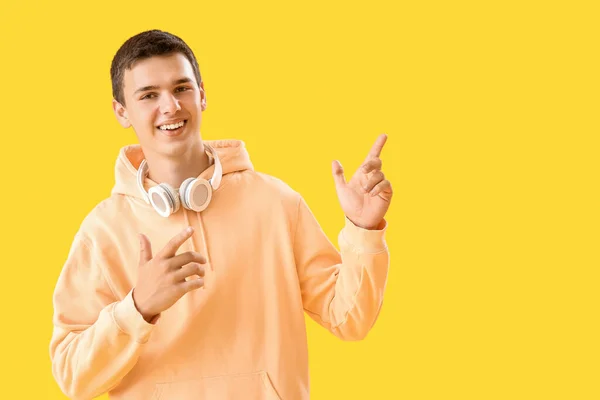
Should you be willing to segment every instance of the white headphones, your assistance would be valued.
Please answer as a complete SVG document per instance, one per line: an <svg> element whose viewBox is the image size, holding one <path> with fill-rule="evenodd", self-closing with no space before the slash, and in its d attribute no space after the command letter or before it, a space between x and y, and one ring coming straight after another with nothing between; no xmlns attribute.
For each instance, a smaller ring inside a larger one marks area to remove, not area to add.
<svg viewBox="0 0 600 400"><path fill-rule="evenodd" d="M181 205L186 209L198 212L202 211L207 208L212 198L212 192L218 188L220 184L222 176L222 167L216 151L208 145L204 144L214 159L214 172L212 177L208 180L200 178L189 178L183 181L178 190L173 189L173 187L166 183L161 183L153 187L147 192L144 187L143 182L148 173L148 168L145 158L141 163L137 173L137 184L146 202L152 205L158 214L164 217L168 217L172 214L178 211Z"/></svg>

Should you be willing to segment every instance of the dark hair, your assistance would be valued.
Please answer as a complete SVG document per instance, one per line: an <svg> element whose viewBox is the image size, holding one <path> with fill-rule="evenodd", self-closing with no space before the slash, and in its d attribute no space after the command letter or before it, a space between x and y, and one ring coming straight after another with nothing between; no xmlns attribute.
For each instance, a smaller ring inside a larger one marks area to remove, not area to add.
<svg viewBox="0 0 600 400"><path fill-rule="evenodd" d="M113 58L110 71L112 83L112 91L114 99L125 106L125 101L123 91L123 83L124 73L126 69L131 69L136 62L142 60L155 56L169 55L175 53L181 53L188 59L192 66L198 86L200 85L201 79L198 63L193 52L190 48L182 39L177 36L167 32L159 30L150 30L138 34L128 39L119 49Z"/></svg>

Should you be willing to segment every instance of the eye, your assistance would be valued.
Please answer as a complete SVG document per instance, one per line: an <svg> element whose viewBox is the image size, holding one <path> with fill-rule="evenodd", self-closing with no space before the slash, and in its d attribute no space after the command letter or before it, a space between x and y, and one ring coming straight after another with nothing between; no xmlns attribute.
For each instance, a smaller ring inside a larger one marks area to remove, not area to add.
<svg viewBox="0 0 600 400"><path fill-rule="evenodd" d="M176 91L181 92L189 90L189 88L184 86L176 88Z"/></svg>
<svg viewBox="0 0 600 400"><path fill-rule="evenodd" d="M154 93L150 93L148 94L147 94L141 97L140 100L148 99L155 95Z"/></svg>

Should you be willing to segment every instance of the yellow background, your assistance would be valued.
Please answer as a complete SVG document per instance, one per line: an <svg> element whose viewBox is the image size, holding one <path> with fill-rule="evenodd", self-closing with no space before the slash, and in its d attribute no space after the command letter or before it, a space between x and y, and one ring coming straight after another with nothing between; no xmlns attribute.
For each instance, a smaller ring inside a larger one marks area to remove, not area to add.
<svg viewBox="0 0 600 400"><path fill-rule="evenodd" d="M209 101L201 132L205 139L234 138L245 140L256 169L277 176L303 194L332 241L344 223L331 178L331 160L340 159L349 176L360 163L381 131L390 135L383 153L384 171L395 189L387 239L393 255L386 296L380 319L364 342L343 343L308 319L312 399L600 399L599 258L600 229L599 200L599 14L594 2L568 1L302 1L166 1L44 2L4 0L0 5L1 103L0 148L2 234L0 399L64 399L52 377L48 349L52 326L52 293L73 236L84 216L111 191L117 149L136 140L132 131L120 128L111 110L110 62L115 51L129 36L150 28L164 29L183 37L197 54Z"/></svg>

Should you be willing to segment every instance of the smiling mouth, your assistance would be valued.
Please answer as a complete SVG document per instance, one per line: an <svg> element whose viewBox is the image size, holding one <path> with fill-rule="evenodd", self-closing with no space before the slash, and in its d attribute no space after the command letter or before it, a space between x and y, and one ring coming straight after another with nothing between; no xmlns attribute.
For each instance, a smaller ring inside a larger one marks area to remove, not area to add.
<svg viewBox="0 0 600 400"><path fill-rule="evenodd" d="M174 124L165 125L155 128L157 129L162 133L168 136L175 136L182 132L185 127L187 124L188 120L182 120L184 121Z"/></svg>

